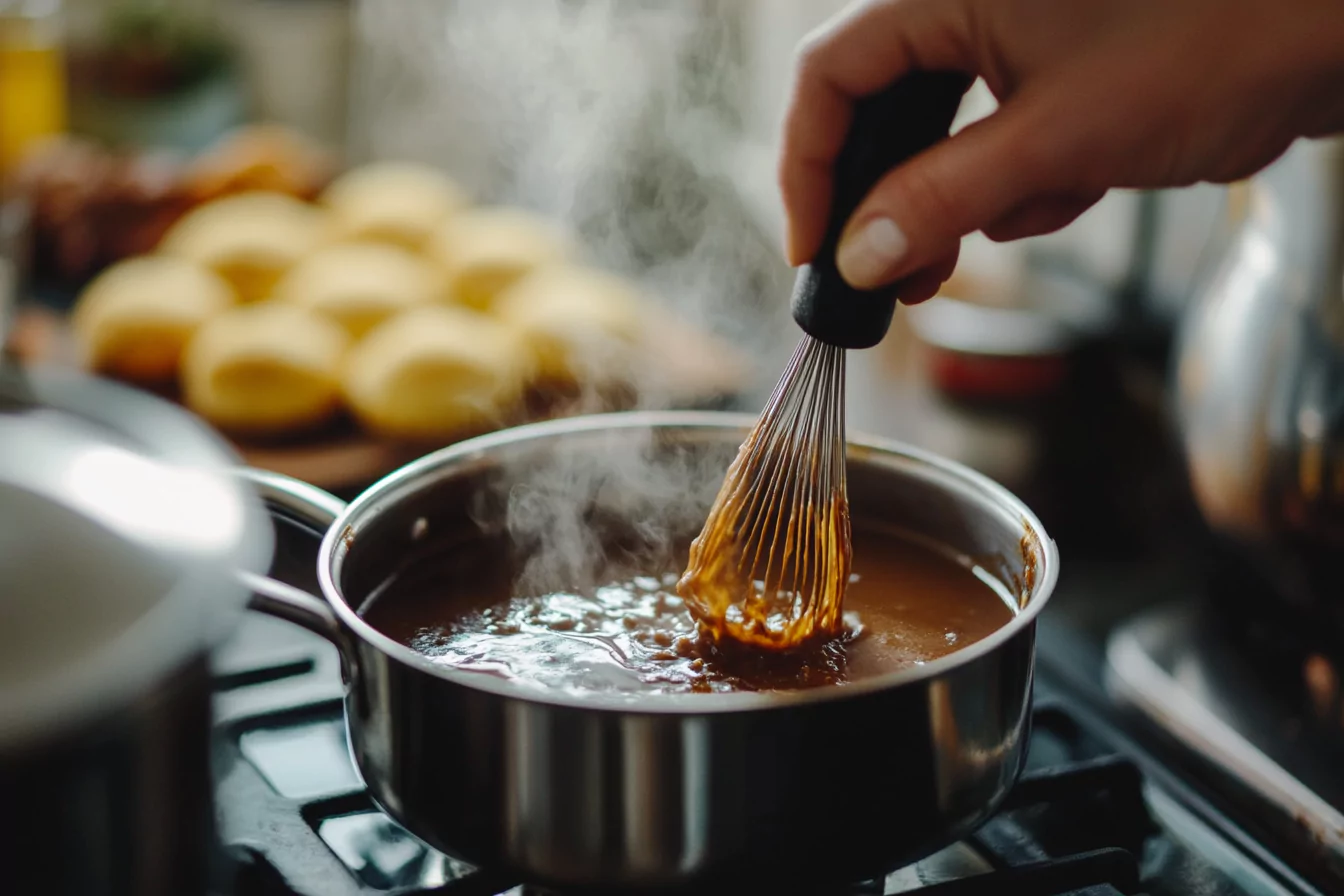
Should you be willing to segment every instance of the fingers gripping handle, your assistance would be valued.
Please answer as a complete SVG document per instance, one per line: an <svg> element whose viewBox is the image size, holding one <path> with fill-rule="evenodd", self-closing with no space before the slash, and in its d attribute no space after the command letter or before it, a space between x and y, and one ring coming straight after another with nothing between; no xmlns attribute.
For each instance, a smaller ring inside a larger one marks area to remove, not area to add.
<svg viewBox="0 0 1344 896"><path fill-rule="evenodd" d="M836 246L847 221L883 174L946 137L971 78L959 72L912 72L878 93L861 99L856 105L847 139L834 165L832 200L825 239L812 262L799 269L792 298L793 317L806 333L823 342L849 349L868 348L880 342L889 328L897 296L892 286L871 290L856 290L843 279L835 265Z"/></svg>

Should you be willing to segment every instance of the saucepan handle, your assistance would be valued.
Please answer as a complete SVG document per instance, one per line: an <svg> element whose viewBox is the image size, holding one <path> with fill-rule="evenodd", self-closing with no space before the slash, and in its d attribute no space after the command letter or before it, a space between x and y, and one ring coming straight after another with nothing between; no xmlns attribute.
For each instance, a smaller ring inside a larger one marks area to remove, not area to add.
<svg viewBox="0 0 1344 896"><path fill-rule="evenodd" d="M251 593L248 605L250 609L296 624L339 646L340 628L334 612L324 600L294 586L254 573L240 571L236 574Z"/></svg>
<svg viewBox="0 0 1344 896"><path fill-rule="evenodd" d="M251 593L249 608L296 624L335 644L344 654L340 624L334 611L324 598L312 595L297 587L259 574L239 570L238 575ZM345 508L344 502L324 490L287 476L253 468L240 468L236 473L247 482L261 498L272 515L294 519L321 532L328 530Z"/></svg>

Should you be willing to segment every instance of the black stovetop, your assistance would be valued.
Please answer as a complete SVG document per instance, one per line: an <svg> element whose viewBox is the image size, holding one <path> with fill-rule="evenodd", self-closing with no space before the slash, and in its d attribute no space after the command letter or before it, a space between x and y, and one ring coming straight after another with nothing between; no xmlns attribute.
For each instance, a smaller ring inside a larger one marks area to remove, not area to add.
<svg viewBox="0 0 1344 896"><path fill-rule="evenodd" d="M1316 893L1155 758L1139 748L1105 718L1094 694L1077 683L1094 680L1091 657L1078 654L1078 637L1043 625L1028 769L1001 812L970 838L883 880L857 882L845 892L857 894L916 893L931 896L978 894L1221 896ZM220 654L217 703L219 833L236 868L234 891L242 896L436 893L456 896L532 893L522 882L471 867L431 850L380 812L365 793L347 751L335 652L311 635L279 622L253 617Z"/></svg>

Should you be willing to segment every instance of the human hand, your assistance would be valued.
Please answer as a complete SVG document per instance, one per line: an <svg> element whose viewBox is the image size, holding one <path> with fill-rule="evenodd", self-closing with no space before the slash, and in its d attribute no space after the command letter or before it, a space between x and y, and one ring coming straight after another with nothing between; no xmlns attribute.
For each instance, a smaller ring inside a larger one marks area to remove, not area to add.
<svg viewBox="0 0 1344 896"><path fill-rule="evenodd" d="M983 78L1000 105L993 113L889 172L850 218L837 252L837 266L852 286L865 289L898 282L900 300L911 304L931 297L955 267L960 237L979 230L998 242L1051 232L1068 224L1113 188L1174 188L1201 182L1226 183L1249 176L1277 158L1295 139L1344 131L1344 4L1337 0L877 0L856 3L803 42L785 128L778 175L787 218L787 254L791 265L809 262L823 239L831 190L831 165L844 140L854 99L880 89L912 69L961 71Z"/></svg>

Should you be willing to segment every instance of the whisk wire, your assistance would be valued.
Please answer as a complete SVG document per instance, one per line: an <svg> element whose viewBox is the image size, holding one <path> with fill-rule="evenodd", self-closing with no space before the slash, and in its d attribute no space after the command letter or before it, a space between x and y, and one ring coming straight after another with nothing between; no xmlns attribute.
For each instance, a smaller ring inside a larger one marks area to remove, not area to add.
<svg viewBox="0 0 1344 896"><path fill-rule="evenodd" d="M845 351L806 336L799 344L768 400L757 425L739 450L699 538L692 544L691 561L679 587L696 617L711 635L773 648L793 647L810 638L837 634L841 626L840 605L848 581L850 537L844 459Z"/></svg>

